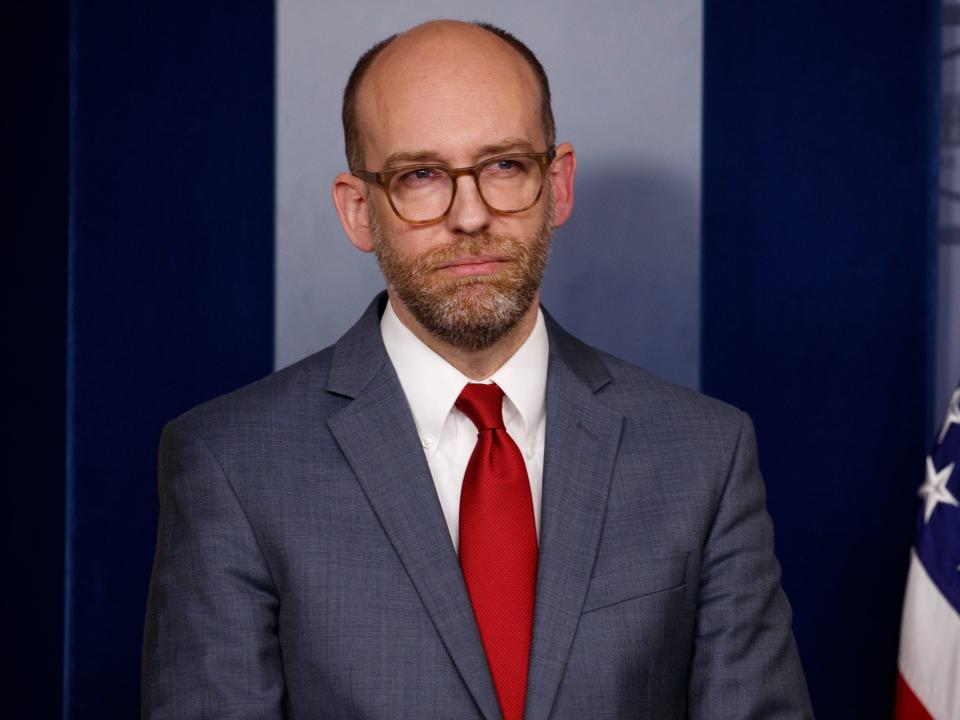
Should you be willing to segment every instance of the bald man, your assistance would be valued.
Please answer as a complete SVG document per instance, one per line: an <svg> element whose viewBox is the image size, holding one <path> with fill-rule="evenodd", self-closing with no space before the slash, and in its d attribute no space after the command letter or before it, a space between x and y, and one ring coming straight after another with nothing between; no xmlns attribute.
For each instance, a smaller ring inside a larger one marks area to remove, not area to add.
<svg viewBox="0 0 960 720"><path fill-rule="evenodd" d="M159 469L161 512L144 643L143 718L476 718L516 720L631 718L807 718L812 716L779 577L750 420L738 410L660 379L574 339L539 306L540 286L553 231L571 217L576 161L572 145L556 142L547 78L537 58L517 39L494 26L437 21L388 38L360 57L344 93L343 117L348 170L334 178L332 197L347 237L359 250L376 255L387 288L335 345L234 393L197 407L166 426L161 441Z"/></svg>

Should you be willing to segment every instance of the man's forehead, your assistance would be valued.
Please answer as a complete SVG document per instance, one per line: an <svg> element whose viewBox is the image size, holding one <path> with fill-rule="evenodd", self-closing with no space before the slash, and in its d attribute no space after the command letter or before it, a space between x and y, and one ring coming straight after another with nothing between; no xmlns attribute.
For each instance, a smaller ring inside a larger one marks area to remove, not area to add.
<svg viewBox="0 0 960 720"><path fill-rule="evenodd" d="M420 26L400 35L381 52L370 66L358 91L358 119L362 128L361 135L369 140L380 131L401 129L408 131L424 130L428 124L438 133L442 132L444 123L472 122L482 124L484 114L501 121L512 114L520 121L538 123L540 91L536 76L526 60L511 46L493 33L473 25L450 21L439 21ZM491 127L496 139L504 136L500 129Z"/></svg>
<svg viewBox="0 0 960 720"><path fill-rule="evenodd" d="M369 75L374 75L388 66L405 66L438 67L443 65L464 66L478 62L499 62L505 66L512 66L514 70L522 68L529 70L527 63L516 49L496 34L478 25L452 20L438 20L422 24L397 35L379 54L371 65Z"/></svg>

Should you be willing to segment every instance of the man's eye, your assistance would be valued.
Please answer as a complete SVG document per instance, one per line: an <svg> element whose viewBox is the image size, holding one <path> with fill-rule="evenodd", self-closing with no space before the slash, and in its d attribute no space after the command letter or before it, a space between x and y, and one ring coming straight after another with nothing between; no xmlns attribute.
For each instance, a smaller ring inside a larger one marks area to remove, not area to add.
<svg viewBox="0 0 960 720"><path fill-rule="evenodd" d="M421 167L408 170L401 174L400 179L404 184L411 185L415 185L428 183L436 181L442 178L443 173L434 168Z"/></svg>
<svg viewBox="0 0 960 720"><path fill-rule="evenodd" d="M527 168L525 164L521 159L511 158L503 158L495 161L485 167L483 172L487 175L491 177L505 178L519 175L525 172Z"/></svg>

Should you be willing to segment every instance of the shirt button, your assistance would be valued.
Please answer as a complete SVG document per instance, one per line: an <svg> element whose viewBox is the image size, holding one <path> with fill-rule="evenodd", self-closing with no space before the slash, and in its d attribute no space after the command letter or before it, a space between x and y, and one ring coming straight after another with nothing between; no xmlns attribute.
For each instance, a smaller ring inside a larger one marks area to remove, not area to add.
<svg viewBox="0 0 960 720"><path fill-rule="evenodd" d="M528 458L533 458L535 453L535 438L532 436L530 436L527 441L526 446L526 454Z"/></svg>
<svg viewBox="0 0 960 720"><path fill-rule="evenodd" d="M434 437L426 433L422 438L422 444L423 448L428 449L433 448L436 442Z"/></svg>

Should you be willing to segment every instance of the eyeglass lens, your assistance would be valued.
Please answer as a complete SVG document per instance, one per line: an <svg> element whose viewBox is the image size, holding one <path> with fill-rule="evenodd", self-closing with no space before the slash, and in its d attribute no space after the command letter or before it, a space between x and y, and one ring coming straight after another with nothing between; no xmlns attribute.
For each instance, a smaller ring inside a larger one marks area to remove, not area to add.
<svg viewBox="0 0 960 720"><path fill-rule="evenodd" d="M502 212L516 212L530 207L536 201L541 185L541 165L532 158L512 157L497 159L478 168L478 185L480 194L491 209ZM448 210L454 191L454 178L443 169L435 166L424 166L409 169L394 176L389 184L389 191L397 212L410 221L423 221L439 218Z"/></svg>

